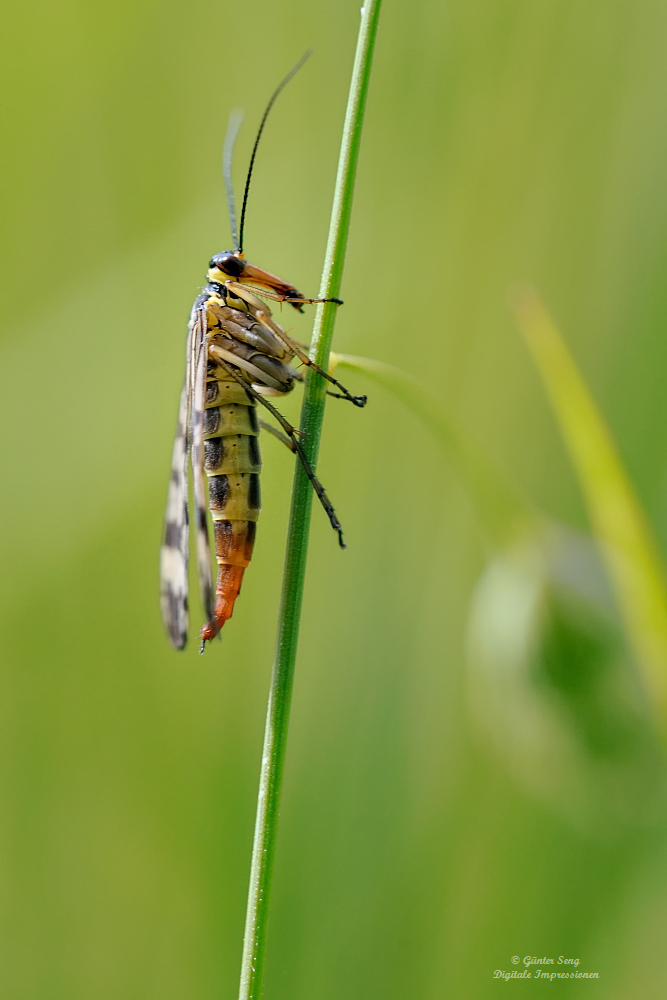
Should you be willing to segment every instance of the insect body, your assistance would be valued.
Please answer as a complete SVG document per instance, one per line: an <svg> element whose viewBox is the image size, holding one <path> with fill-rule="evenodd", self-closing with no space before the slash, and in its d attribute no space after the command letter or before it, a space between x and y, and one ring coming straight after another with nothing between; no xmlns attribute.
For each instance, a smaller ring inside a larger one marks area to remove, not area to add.
<svg viewBox="0 0 667 1000"><path fill-rule="evenodd" d="M248 190L257 147L269 111L280 90L303 63L305 56L277 88L268 104L256 138L248 171L238 240L230 173L231 150L238 125L232 117L225 147L225 174L235 250L214 255L209 264L206 286L193 305L188 331L185 380L181 396L178 429L174 446L161 561L161 603L163 619L172 645L181 650L186 643L188 624L188 556L189 552L188 463L192 462L198 575L207 619L201 633L201 651L231 616L254 545L256 524L260 510L260 468L258 404L268 409L285 433L266 427L286 443L300 460L343 546L342 530L330 501L306 459L297 432L266 397L285 395L301 377L289 364L295 359L315 369L340 391L332 394L363 407L367 397L351 395L335 378L318 368L299 345L274 320L264 298L288 303L300 312L304 303L329 301L340 304L340 300L306 299L294 286L246 261L242 249L243 229ZM214 593L211 572L207 504L212 518L218 575Z"/></svg>
<svg viewBox="0 0 667 1000"><path fill-rule="evenodd" d="M215 637L231 615L245 569L250 562L260 508L259 476L261 461L258 443L259 423L256 410L258 402L270 410L285 432L284 440L304 463L314 488L342 542L342 530L325 492L304 458L297 432L265 398L290 392L299 375L288 365L295 357L312 366L304 352L273 319L267 305L254 293L259 290L299 308L307 300L292 286L250 264L231 251L211 258L207 286L194 304L189 327L185 383L182 392L178 432L175 440L162 557L162 613L172 645L183 649L187 635L188 503L188 452L192 457L196 519L195 523L198 570L207 619L201 634L202 644ZM218 578L213 595L206 507L206 476L208 480L208 504L213 522ZM337 381L324 372L320 373L341 390L341 395L362 406L366 397L353 397Z"/></svg>

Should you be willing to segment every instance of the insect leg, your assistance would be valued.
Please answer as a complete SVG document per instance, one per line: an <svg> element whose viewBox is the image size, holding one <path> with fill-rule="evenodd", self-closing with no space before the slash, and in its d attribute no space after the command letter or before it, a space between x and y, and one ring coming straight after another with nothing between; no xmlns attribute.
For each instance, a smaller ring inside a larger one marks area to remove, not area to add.
<svg viewBox="0 0 667 1000"><path fill-rule="evenodd" d="M345 549L342 526L338 519L333 506L327 495L323 486L311 467L298 438L298 431L288 423L274 406L264 397L257 393L258 398L266 408L270 411L283 427L295 453L298 457L307 476L317 496L329 519L331 526L337 533L340 547Z"/></svg>
<svg viewBox="0 0 667 1000"><path fill-rule="evenodd" d="M312 362L309 357L304 361L303 352L307 352L308 346L300 341L288 338L291 347L295 355L307 365L315 370L329 381L334 383L343 390L343 394L330 391L326 394L335 398L351 399L355 405L362 407L366 405L367 399L367 395L359 396L353 396L338 382L328 373L324 372L316 363Z"/></svg>
<svg viewBox="0 0 667 1000"><path fill-rule="evenodd" d="M327 394L336 398L343 399L351 402L356 406L361 408L365 406L367 402L367 395L356 396L351 394L336 378L324 370L309 358L310 357L293 344L292 346L295 354L303 364L315 371L324 378L331 384L342 391L335 393L328 390Z"/></svg>
<svg viewBox="0 0 667 1000"><path fill-rule="evenodd" d="M290 296L286 296L281 300L291 304L295 303L304 304L331 303L339 305L343 305L344 304L343 300L335 297L323 298L310 298Z"/></svg>
<svg viewBox="0 0 667 1000"><path fill-rule="evenodd" d="M313 470L299 440L299 431L290 424L287 420L268 400L242 379L236 375L232 367L227 365L222 359L217 358L217 363L227 371L234 379L242 384L246 390L271 413L281 426L291 444L291 449L296 453L309 480L317 496L329 519L331 525L338 535L340 548L346 548L343 537L343 531L334 508L323 487Z"/></svg>
<svg viewBox="0 0 667 1000"><path fill-rule="evenodd" d="M346 399L359 407L366 406L367 399L366 395L354 396L335 378L310 359L303 345L289 337L282 328L272 321L270 311L261 301L253 295L248 293L248 287L239 283L228 281L225 286L234 294L238 295L251 305L253 314L258 322L267 328L282 345L308 367L314 370L331 384L337 387L340 391L340 395L336 394L338 398ZM334 301L338 300L303 300L305 302ZM293 301L283 297L282 301ZM275 296L266 295L271 298Z"/></svg>
<svg viewBox="0 0 667 1000"><path fill-rule="evenodd" d="M303 364L317 372L331 384L335 385L342 392L338 393L329 392L328 394L336 397L345 399L351 402L358 407L364 407L367 402L367 395L356 396L352 395L335 377L331 375L310 359L303 345L299 342L288 337L284 333L281 338L279 333L280 338ZM271 330L276 325L271 324Z"/></svg>
<svg viewBox="0 0 667 1000"><path fill-rule="evenodd" d="M326 394L334 398L352 401L357 407L363 407L366 405L368 397L366 395L358 396L351 396L347 390L342 387L344 389L344 393L337 393L328 390ZM313 366L320 374L324 374L317 366ZM340 385L340 383L335 382L336 385Z"/></svg>
<svg viewBox="0 0 667 1000"><path fill-rule="evenodd" d="M338 398L346 399L359 407L364 407L367 402L367 395L354 396L333 376L310 359L303 345L289 337L275 324L269 320L266 324L277 337L303 364L316 372L330 383L339 389L341 393L328 393ZM264 317L260 309L257 313L257 319L263 323Z"/></svg>
<svg viewBox="0 0 667 1000"><path fill-rule="evenodd" d="M300 305L305 304L332 303L338 305L344 304L342 300L336 297L322 298L308 298L304 297L299 294L293 295L267 288L264 282L258 280L257 284L248 284L244 282L225 282L228 287L250 291L252 293L259 293L263 298L267 298L272 301L283 302L293 305L301 312Z"/></svg>
<svg viewBox="0 0 667 1000"><path fill-rule="evenodd" d="M259 426L264 430L265 430L280 441L294 453L295 451L292 440L265 421L259 419Z"/></svg>

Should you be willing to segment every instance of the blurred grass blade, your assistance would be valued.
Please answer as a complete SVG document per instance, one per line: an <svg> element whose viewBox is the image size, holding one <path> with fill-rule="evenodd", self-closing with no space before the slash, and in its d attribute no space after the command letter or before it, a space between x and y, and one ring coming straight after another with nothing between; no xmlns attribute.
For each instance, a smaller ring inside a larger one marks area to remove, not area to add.
<svg viewBox="0 0 667 1000"><path fill-rule="evenodd" d="M640 502L621 460L610 432L555 324L535 291L529 288L521 288L514 293L512 303L522 333L540 373L583 491L593 531L600 545L623 620L647 690L663 728L667 729L667 590L663 569L653 536Z"/></svg>
<svg viewBox="0 0 667 1000"><path fill-rule="evenodd" d="M388 390L414 413L432 433L460 478L471 500L482 532L490 548L496 550L511 542L519 534L523 534L531 523L536 523L539 517L478 441L464 430L446 408L441 399L430 391L415 377L389 364L377 360L334 352L330 357L330 371L339 365L363 372Z"/></svg>
<svg viewBox="0 0 667 1000"><path fill-rule="evenodd" d="M249 1000L261 996L269 911L269 901L276 841L280 800L305 574L313 490L301 464L296 462L286 553L276 650L266 719L251 868L241 973L239 1000ZM320 292L320 298L338 298L348 236L363 120L381 0L367 0L363 6L342 137L331 219ZM326 399L326 382L310 370L306 374L300 426L304 451L313 470L316 466ZM322 368L327 368L337 309L337 304L318 304L311 344L311 355Z"/></svg>

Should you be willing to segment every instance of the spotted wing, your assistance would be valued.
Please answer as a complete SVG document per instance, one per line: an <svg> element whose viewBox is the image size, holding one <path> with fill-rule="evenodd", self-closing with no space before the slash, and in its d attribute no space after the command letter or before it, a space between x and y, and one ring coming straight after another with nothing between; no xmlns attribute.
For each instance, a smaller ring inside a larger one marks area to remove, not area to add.
<svg viewBox="0 0 667 1000"><path fill-rule="evenodd" d="M204 430L206 383L208 360L207 315L205 301L195 304L191 325L192 337L192 349L191 353L193 377L192 408L192 451L193 489L196 513L195 526L196 551L200 589L207 620L211 619L213 612L213 587L208 526L206 476L204 468Z"/></svg>
<svg viewBox="0 0 667 1000"><path fill-rule="evenodd" d="M184 648L187 639L188 623L188 569L189 547L188 482L188 462L191 438L192 362L192 324L190 324L186 353L186 374L180 399L178 425L172 453L171 471L160 561L160 590L162 618L171 643L178 649Z"/></svg>

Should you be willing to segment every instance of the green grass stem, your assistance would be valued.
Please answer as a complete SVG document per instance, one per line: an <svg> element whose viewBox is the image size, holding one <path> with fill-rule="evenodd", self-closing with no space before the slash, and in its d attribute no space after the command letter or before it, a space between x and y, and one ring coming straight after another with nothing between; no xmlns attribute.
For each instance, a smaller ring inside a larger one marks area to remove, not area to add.
<svg viewBox="0 0 667 1000"><path fill-rule="evenodd" d="M244 940L239 1000L250 1000L261 995L268 926L269 902L277 833L278 818L305 574L313 491L306 475L297 461L294 479L276 649L265 728ZM320 292L322 298L339 297L347 241L363 120L381 0L367 0L361 12L361 21L344 125L327 248ZM309 371L306 376L300 425L303 448L312 466L316 466L326 399L326 385L323 379ZM333 303L317 306L310 355L322 368L327 368L337 309Z"/></svg>

